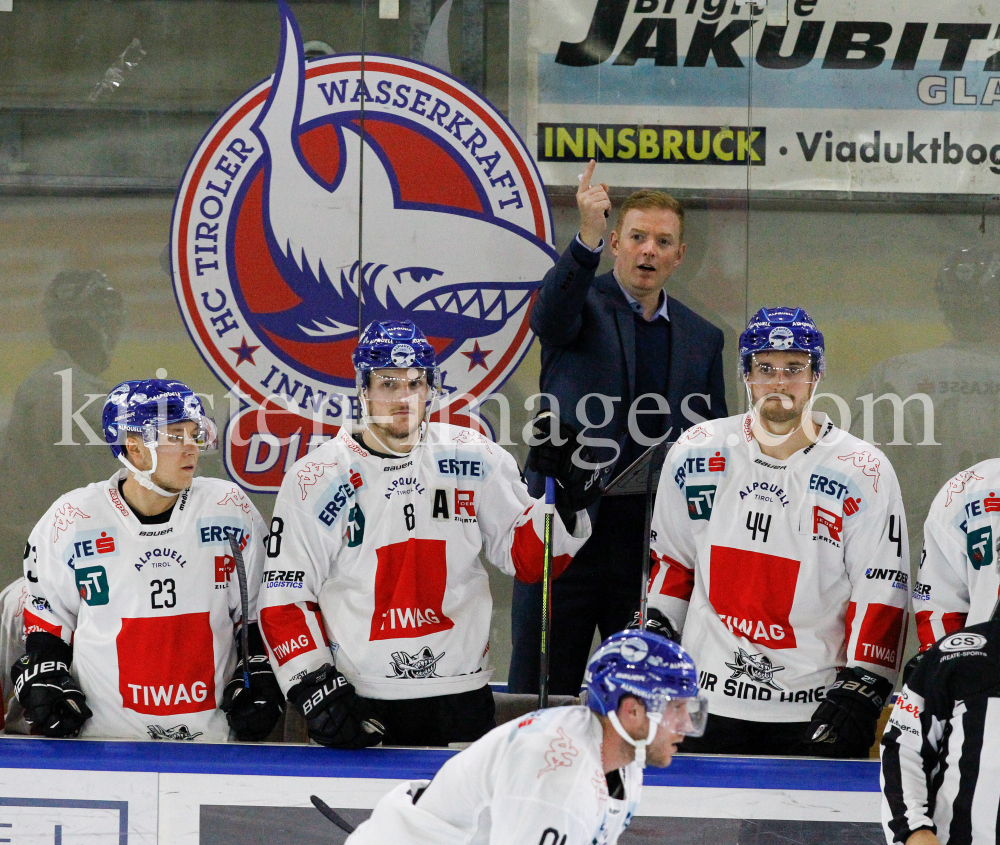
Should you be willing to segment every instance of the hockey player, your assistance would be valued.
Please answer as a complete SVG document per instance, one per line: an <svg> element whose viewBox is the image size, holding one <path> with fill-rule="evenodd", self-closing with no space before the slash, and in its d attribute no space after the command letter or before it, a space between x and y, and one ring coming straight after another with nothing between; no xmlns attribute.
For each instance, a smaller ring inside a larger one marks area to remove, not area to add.
<svg viewBox="0 0 1000 845"><path fill-rule="evenodd" d="M1000 691L1000 621L993 619L947 635L925 653L902 688L882 739L882 820L887 842L911 845L975 845L1000 842L1000 795L997 771L997 743L1000 719L996 706Z"/></svg>
<svg viewBox="0 0 1000 845"><path fill-rule="evenodd" d="M336 747L360 747L379 743L434 745L476 740L495 725L488 656L492 601L479 553L504 572L534 582L542 575L543 505L529 496L513 457L475 430L425 421L430 402L440 382L431 346L413 322L370 323L353 355L364 426L353 434L346 429L295 464L285 476L276 501L261 601L261 626L281 688L307 721L312 739ZM584 509L600 491L593 475L567 464L553 532L553 573L558 576L589 535L590 523Z"/></svg>
<svg viewBox="0 0 1000 845"><path fill-rule="evenodd" d="M989 459L964 470L948 481L933 500L924 528L924 548L912 594L921 652L926 651L939 639L964 627L988 620L1000 591L1000 576L997 565L997 541L1000 533L1000 459Z"/></svg>
<svg viewBox="0 0 1000 845"><path fill-rule="evenodd" d="M72 491L58 499L37 524L30 537L23 567L34 596L24 612L27 653L11 668L15 690L33 732L49 736L115 737L225 741L233 730L238 739L263 739L275 724L283 702L255 625L250 624L250 688L244 689L242 660L238 664L234 625L252 622L264 553L265 528L255 507L234 484L215 479L194 477L200 450L215 445L215 427L192 390L176 381L146 380L123 382L110 392L102 412L105 438L125 469L105 481ZM242 620L240 594L228 537L239 538L247 568L251 619Z"/></svg>
<svg viewBox="0 0 1000 845"><path fill-rule="evenodd" d="M867 757L881 710L892 690L899 668L908 594L906 533L901 498L892 468L879 450L835 427L826 415L810 410L825 364L823 337L806 313L794 307L759 310L740 337L740 370L751 406L749 413L692 427L671 450L658 488L653 521L650 617L668 636L679 636L698 664L710 714L705 736L685 749L711 753L812 754L837 757Z"/></svg>
<svg viewBox="0 0 1000 845"><path fill-rule="evenodd" d="M613 845L629 823L640 801L643 765L667 766L684 736L695 736L704 728L705 702L698 695L696 665L682 647L649 632L623 631L608 638L589 660L584 684L586 705L546 709L499 727L444 764L433 780L402 782L378 802L372 814L346 841L351 845L392 842L398 845L431 845L472 841L503 845L554 843L561 845Z"/></svg>

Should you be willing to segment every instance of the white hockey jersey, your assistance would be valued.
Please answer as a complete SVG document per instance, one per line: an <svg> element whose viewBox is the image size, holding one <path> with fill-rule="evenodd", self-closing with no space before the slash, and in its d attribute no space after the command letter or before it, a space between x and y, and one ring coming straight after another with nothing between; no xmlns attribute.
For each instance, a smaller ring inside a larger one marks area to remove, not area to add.
<svg viewBox="0 0 1000 845"><path fill-rule="evenodd" d="M234 629L242 617L239 587L228 537L235 534L242 546L248 581L250 616L253 621L263 562L266 529L256 508L235 484L211 478L195 478L191 488L181 493L166 524L142 525L118 491L120 471L109 480L72 491L58 499L32 531L23 567L34 598L24 613L25 632L46 631L74 644L72 671L94 715L85 723L80 736L226 741L229 737L228 723L217 705L237 663Z"/></svg>
<svg viewBox="0 0 1000 845"><path fill-rule="evenodd" d="M407 457L384 459L366 451L342 428L338 435L296 463L286 474L276 500L261 597L260 623L278 679L285 693L300 677L332 661L364 697L401 699L453 694L483 687L491 675L488 653L492 605L487 574L479 560L480 551L503 572L531 581L541 577L544 506L529 496L514 459L502 448L470 429L431 423L421 443ZM560 572L590 534L589 518L581 511L572 537L557 516L554 520L553 572Z"/></svg>
<svg viewBox="0 0 1000 845"><path fill-rule="evenodd" d="M25 653L25 640L23 616L25 607L38 600L27 591L28 583L24 577L16 579L0 592L0 675L0 683L3 699L3 713L2 724L3 732L13 734L29 734L30 726L24 721L23 710L14 694L11 672L11 667L16 660Z"/></svg>
<svg viewBox="0 0 1000 845"><path fill-rule="evenodd" d="M908 550L902 502L893 469L879 450L835 427L824 414L814 414L819 441L782 461L761 454L749 413L701 424L687 431L669 452L654 506L649 604L664 613L683 634L682 642L695 659L710 712L726 717L769 722L808 721L840 667L857 665L894 681L899 670L908 604Z"/></svg>
<svg viewBox="0 0 1000 845"><path fill-rule="evenodd" d="M553 845L613 845L627 826L640 801L643 771L633 763L619 771L625 791L623 799L610 798L601 757L602 727L596 715L583 705L542 710L498 727L444 764L432 781L413 781L400 784L378 802L371 816L347 840L348 845L510 845L517 843ZM413 796L426 787L414 805Z"/></svg>
<svg viewBox="0 0 1000 845"><path fill-rule="evenodd" d="M924 548L912 596L921 651L925 650L942 637L969 625L987 621L996 605L1000 591L1000 459L990 459L976 464L951 478L934 498L924 528Z"/></svg>

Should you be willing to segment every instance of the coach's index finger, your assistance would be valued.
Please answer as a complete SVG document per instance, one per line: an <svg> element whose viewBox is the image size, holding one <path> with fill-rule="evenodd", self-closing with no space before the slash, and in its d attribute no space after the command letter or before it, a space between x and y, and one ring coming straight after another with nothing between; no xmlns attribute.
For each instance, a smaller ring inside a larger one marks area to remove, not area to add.
<svg viewBox="0 0 1000 845"><path fill-rule="evenodd" d="M590 189L592 176L596 167L596 160L591 158L580 177L580 183L578 187L578 193L582 193Z"/></svg>

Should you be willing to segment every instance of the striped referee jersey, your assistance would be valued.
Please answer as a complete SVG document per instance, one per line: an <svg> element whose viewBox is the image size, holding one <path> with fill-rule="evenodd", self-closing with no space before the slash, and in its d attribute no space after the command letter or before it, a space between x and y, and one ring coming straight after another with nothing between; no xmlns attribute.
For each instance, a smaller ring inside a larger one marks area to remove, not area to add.
<svg viewBox="0 0 1000 845"><path fill-rule="evenodd" d="M990 621L963 629L940 640L927 653L901 691L882 740L882 820L888 843L905 842L912 833L923 828L934 831L943 845L995 845L998 841L998 813L1000 809L1000 621Z"/></svg>

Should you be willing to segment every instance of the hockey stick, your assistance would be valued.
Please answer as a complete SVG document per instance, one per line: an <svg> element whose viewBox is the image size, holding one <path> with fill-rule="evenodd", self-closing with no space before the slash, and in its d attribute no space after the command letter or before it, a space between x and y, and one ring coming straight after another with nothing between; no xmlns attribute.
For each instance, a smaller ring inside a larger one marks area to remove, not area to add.
<svg viewBox="0 0 1000 845"><path fill-rule="evenodd" d="M249 608L247 580L245 566L241 550L234 536L230 534L228 539L233 554L240 592L242 617L241 650L243 665L244 687L248 691L250 687L249 672L249 653L248 642Z"/></svg>
<svg viewBox="0 0 1000 845"><path fill-rule="evenodd" d="M315 795L311 795L310 800L317 810L339 828L348 834L352 834L356 829L341 816Z"/></svg>
<svg viewBox="0 0 1000 845"><path fill-rule="evenodd" d="M551 570L553 521L555 510L555 478L545 477L544 523L543 542L542 617L539 688L539 708L546 708L548 704L548 696L551 643L551 605L552 575Z"/></svg>

